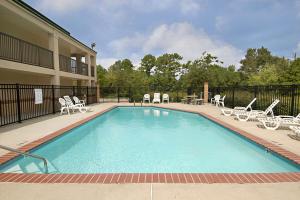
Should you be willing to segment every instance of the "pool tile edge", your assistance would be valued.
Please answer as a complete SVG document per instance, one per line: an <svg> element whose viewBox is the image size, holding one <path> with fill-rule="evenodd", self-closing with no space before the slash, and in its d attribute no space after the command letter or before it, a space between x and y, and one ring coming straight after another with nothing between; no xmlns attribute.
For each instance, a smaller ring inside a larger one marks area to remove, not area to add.
<svg viewBox="0 0 300 200"><path fill-rule="evenodd" d="M203 173L153 173L149 174L141 173L118 173L96 174L27 174L5 173L0 173L0 182L27 183L47 183L51 184L55 183L75 183L84 184L88 183L115 184L138 183L194 183L211 184L218 183L241 184L271 183L296 182L300 182L300 172L295 172L293 173Z"/></svg>

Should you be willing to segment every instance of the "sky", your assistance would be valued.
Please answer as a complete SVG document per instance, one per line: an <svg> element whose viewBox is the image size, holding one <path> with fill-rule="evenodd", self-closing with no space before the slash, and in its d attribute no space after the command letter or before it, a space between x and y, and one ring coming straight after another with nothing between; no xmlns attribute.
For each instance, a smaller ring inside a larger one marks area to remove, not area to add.
<svg viewBox="0 0 300 200"><path fill-rule="evenodd" d="M300 0L24 0L30 5L70 32L72 36L89 46L92 42L96 42L97 63L107 68L117 60L128 58L136 65L140 64L140 59L148 53L156 56L166 53L178 53L183 56L184 61L196 59L205 51L217 56L227 66L233 64L239 67L239 62L245 55L247 48L254 48L267 47L274 55L292 58L294 54L300 55Z"/></svg>

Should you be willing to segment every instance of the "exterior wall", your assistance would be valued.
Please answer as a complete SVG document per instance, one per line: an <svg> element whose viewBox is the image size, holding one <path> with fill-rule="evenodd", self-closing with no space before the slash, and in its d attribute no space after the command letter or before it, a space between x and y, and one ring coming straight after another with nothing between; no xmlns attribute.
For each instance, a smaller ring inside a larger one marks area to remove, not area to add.
<svg viewBox="0 0 300 200"><path fill-rule="evenodd" d="M67 56L71 56L71 51L70 46L67 45L59 41L58 42L59 54L62 55Z"/></svg>
<svg viewBox="0 0 300 200"><path fill-rule="evenodd" d="M36 26L36 25L30 23L22 18L20 18L15 14L14 14L3 9L0 11L5 13L0 14L6 17L0 17L0 22L1 26L0 27L0 31L8 34L15 37L26 41L45 48L48 48L48 32L44 31Z"/></svg>
<svg viewBox="0 0 300 200"><path fill-rule="evenodd" d="M92 85L92 82L96 84L96 72L94 77L91 77L90 67L92 64L96 69L96 53L66 33L40 18L12 1L0 1L0 31L33 44L43 47L52 51L53 53L53 59L54 69L49 69L38 66L36 66L0 59L0 77L2 83L15 83L17 82L31 84L44 84L67 85L75 85L77 79L83 85ZM89 76L79 74L75 74L68 72L60 71L59 60L59 55L72 56L77 55L84 56L88 55L88 59L85 59L89 67L88 71ZM19 75L26 72L26 74L33 73L28 76L21 76ZM31 79L26 77L36 77ZM10 76L5 77L6 73ZM12 70L9 72L6 70ZM41 78L35 78L37 77L43 77Z"/></svg>
<svg viewBox="0 0 300 200"><path fill-rule="evenodd" d="M60 78L60 85L63 86L77 86L77 84L75 80L64 78Z"/></svg>
<svg viewBox="0 0 300 200"><path fill-rule="evenodd" d="M27 84L46 85L50 85L52 77L50 76L43 75L37 74L20 72L11 70L6 70L0 69L0 84L17 84L15 83L23 84Z"/></svg>

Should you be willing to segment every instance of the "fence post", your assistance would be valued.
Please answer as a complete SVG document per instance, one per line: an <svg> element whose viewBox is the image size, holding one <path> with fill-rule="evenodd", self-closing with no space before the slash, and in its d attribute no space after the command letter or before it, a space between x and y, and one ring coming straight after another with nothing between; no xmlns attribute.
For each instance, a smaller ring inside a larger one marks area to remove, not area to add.
<svg viewBox="0 0 300 200"><path fill-rule="evenodd" d="M75 86L72 87L73 96L76 96L75 91Z"/></svg>
<svg viewBox="0 0 300 200"><path fill-rule="evenodd" d="M52 87L52 102L53 110L53 114L55 114L55 90L54 92L55 89L53 84Z"/></svg>
<svg viewBox="0 0 300 200"><path fill-rule="evenodd" d="M236 107L235 106L235 86L233 86L232 95L232 108Z"/></svg>
<svg viewBox="0 0 300 200"><path fill-rule="evenodd" d="M258 87L256 86L254 86L254 98L257 98ZM253 108L254 106L254 109L257 109L257 101L255 101L254 104Z"/></svg>
<svg viewBox="0 0 300 200"><path fill-rule="evenodd" d="M119 90L119 86L117 89L117 93L118 103L120 102Z"/></svg>
<svg viewBox="0 0 300 200"><path fill-rule="evenodd" d="M87 90L86 95L86 102L88 106L89 103L89 92L88 91L89 87L87 85L86 90Z"/></svg>
<svg viewBox="0 0 300 200"><path fill-rule="evenodd" d="M17 100L17 110L18 122L21 123L21 114L20 99L20 90L18 82L16 85Z"/></svg>
<svg viewBox="0 0 300 200"><path fill-rule="evenodd" d="M290 115L293 116L294 116L294 111L295 109L294 108L295 104L294 106L295 102L295 94L296 86L294 83L291 87L292 96L291 103L291 108Z"/></svg>
<svg viewBox="0 0 300 200"><path fill-rule="evenodd" d="M179 102L178 93L178 89L177 87L176 94L176 102Z"/></svg>

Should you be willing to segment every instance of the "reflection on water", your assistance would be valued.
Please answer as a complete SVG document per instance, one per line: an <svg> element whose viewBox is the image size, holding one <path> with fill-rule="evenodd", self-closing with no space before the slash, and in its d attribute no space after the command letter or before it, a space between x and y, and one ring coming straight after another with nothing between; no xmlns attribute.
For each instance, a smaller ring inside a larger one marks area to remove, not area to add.
<svg viewBox="0 0 300 200"><path fill-rule="evenodd" d="M160 117L160 110L153 110L153 115L156 117Z"/></svg>
<svg viewBox="0 0 300 200"><path fill-rule="evenodd" d="M150 109L145 109L144 111L144 115L147 116L151 115L150 114Z"/></svg>
<svg viewBox="0 0 300 200"><path fill-rule="evenodd" d="M162 112L163 116L168 116L169 114L169 112L165 111Z"/></svg>

